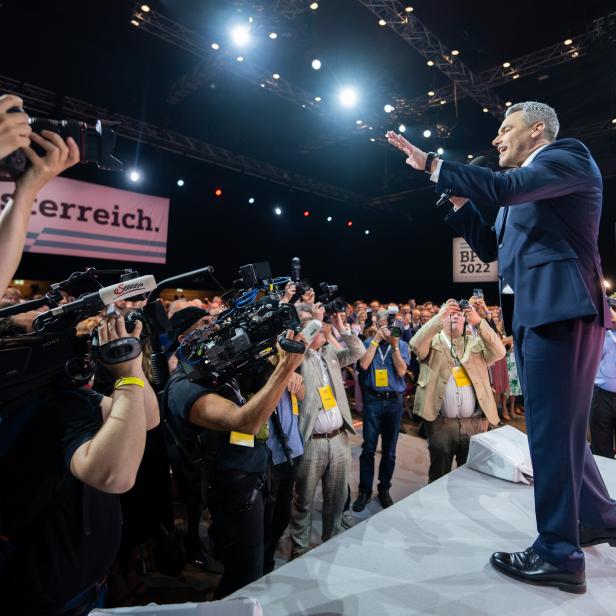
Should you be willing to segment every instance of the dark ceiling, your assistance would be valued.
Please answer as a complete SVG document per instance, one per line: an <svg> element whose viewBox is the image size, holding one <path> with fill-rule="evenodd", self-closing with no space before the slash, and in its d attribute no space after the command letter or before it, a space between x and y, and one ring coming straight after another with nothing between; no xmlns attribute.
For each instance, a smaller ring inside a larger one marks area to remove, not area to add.
<svg viewBox="0 0 616 616"><path fill-rule="evenodd" d="M382 210L328 200L126 140L119 142L118 154L127 164L142 167L145 180L136 188L121 175L83 168L70 172L71 177L171 197L170 252L165 274L212 263L227 276L241 263L269 258L280 272L294 255L301 256L314 278L334 278L353 295L447 294L451 288L451 235L432 206L434 197L425 175L410 172L397 152L378 140L386 130L404 122L408 137L428 149L445 148L445 157L465 161L468 154L486 151L500 122L468 97L425 111L422 116L399 114L395 121L382 108L398 96L409 100L448 84L449 80L391 29L377 25L378 18L357 0L320 0L318 11L307 9L290 19L281 13L284 6L303 4L286 0L236 1L152 0L151 10L191 30L208 44L217 41L222 47L199 57L129 24L136 4L125 0L32 2L6 0L0 3L0 37L4 50L1 74L57 93L82 100L302 174L371 198L413 189L407 197ZM588 1L570 6L561 2L524 0L509 4L485 1L415 1L413 14L450 49L460 49L459 59L477 73L585 32L595 20L615 10L613 1ZM493 89L502 101L537 99L557 107L564 136L571 129L616 117L616 35L613 24L576 59ZM227 53L230 25L253 16L253 43L243 52L245 70L258 65L323 99L317 113L280 97L253 81L217 65L216 54ZM27 256L21 271L23 276L58 278L83 262ZM587 141L606 177L616 173L614 134L605 134ZM602 243L607 269L616 271L614 256L614 206L606 200ZM197 87L174 104L168 98L178 94L177 81L200 64L203 68ZM341 109L336 100L338 90L348 84L358 89L360 101L353 110ZM421 134L427 128L435 134L439 123L450 136L426 139ZM223 185L224 198L213 204L213 189ZM324 63L320 71L311 70L310 61L317 56ZM284 216L274 220L272 206L285 206ZM364 120L375 128L358 129L355 120ZM174 183L181 175L187 183L180 191ZM249 195L257 195L255 206L246 205ZM333 225L323 222L327 214L335 216ZM301 214L309 207L313 216L305 220ZM607 194L616 192L608 180ZM276 30L276 41L266 36ZM353 218L353 230L344 225Z"/></svg>

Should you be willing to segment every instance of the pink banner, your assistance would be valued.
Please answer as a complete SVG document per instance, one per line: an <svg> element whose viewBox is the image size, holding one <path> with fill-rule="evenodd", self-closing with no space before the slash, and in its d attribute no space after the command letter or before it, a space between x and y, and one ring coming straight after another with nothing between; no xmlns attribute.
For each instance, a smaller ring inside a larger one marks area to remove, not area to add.
<svg viewBox="0 0 616 616"><path fill-rule="evenodd" d="M169 199L132 192L64 178L55 178L42 189L33 205L25 251L30 252L141 262L166 263L169 204ZM5 205L11 193L1 189L12 185L0 183L0 209Z"/></svg>

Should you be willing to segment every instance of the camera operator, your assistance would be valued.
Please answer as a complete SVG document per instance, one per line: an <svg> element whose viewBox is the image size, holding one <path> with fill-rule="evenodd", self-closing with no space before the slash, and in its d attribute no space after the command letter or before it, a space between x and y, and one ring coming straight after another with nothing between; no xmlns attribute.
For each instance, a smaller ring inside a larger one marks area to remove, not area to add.
<svg viewBox="0 0 616 616"><path fill-rule="evenodd" d="M344 323L342 313L332 314L332 323L341 334L341 340L347 347L335 348L332 343L326 345L327 340L323 328L316 334L307 352L301 372L304 379L305 395L300 407L299 424L304 443L304 457L299 465L291 517L292 559L308 551L310 544L312 507L317 486L321 482L323 487L322 536L323 542L341 532L343 511L347 493L351 462L351 448L348 434L355 434L348 401L342 378L341 368L355 363L366 351L358 337L351 333L349 324ZM312 315L323 320L324 308L317 308ZM305 323L314 317L308 317L301 321Z"/></svg>
<svg viewBox="0 0 616 616"><path fill-rule="evenodd" d="M215 555L224 565L224 571L214 598L222 598L262 576L264 563L264 479L267 471L268 457L266 424L287 386L292 375L303 360L303 354L285 352L279 349L280 361L265 385L249 401L245 401L234 380L215 389L190 381L183 366L179 366L167 385L167 403L170 420L189 450L198 447L205 461L201 466L204 483L207 487L207 502L212 518L210 533ZM301 341L301 336L287 332L287 338Z"/></svg>
<svg viewBox="0 0 616 616"><path fill-rule="evenodd" d="M26 234L32 205L37 194L51 179L79 161L79 150L74 140L70 137L65 142L58 134L45 130L39 135L31 131L27 114L21 112L10 112L11 108L22 108L23 102L19 97L12 95L2 95L0 99L0 159L21 148L32 165L15 183L15 191L0 213L0 245L2 251L0 257L0 298L18 267L26 238ZM45 151L44 156L40 156L30 147L32 141Z"/></svg>
<svg viewBox="0 0 616 616"><path fill-rule="evenodd" d="M505 356L506 351L498 335L466 300L458 301L450 298L435 316L422 327L411 340L411 348L419 359L420 367L413 412L424 420L430 456L429 482L434 481L451 471L454 455L458 466L466 463L470 437L489 428L487 424L498 425L499 418L489 379L488 366ZM475 336L469 325L476 331Z"/></svg>
<svg viewBox="0 0 616 616"><path fill-rule="evenodd" d="M399 334L395 337L388 326L388 311L380 311L377 318L378 329L374 337L365 341L366 352L359 362L360 368L366 372L363 406L363 435L364 439L360 459L360 471L359 494L353 505L355 511L362 511L370 498L372 491L374 471L374 459L379 433L382 441L382 455L379 467L379 480L378 493L381 504L385 509L393 504L389 491L395 467L397 441L400 428L403 409L402 400L403 394L406 389L405 375L410 361L410 353L408 344L399 338L400 328L393 333Z"/></svg>
<svg viewBox="0 0 616 616"><path fill-rule="evenodd" d="M87 614L104 592L104 578L116 555L120 540L122 522L118 494L128 491L134 483L144 450L147 430L159 424L157 397L146 382L139 357L105 367L117 378L112 397L105 397L82 388L35 391L19 403L21 407L2 419L15 427L23 417L25 422L0 460L2 500L0 511L2 543L0 553L5 569L0 575L0 589L3 606L10 613L74 616ZM98 329L100 344L128 337L122 317L103 321ZM4 335L18 335L21 326L31 330L31 324L17 324L14 332L4 323ZM139 337L142 324L137 324L132 335Z"/></svg>

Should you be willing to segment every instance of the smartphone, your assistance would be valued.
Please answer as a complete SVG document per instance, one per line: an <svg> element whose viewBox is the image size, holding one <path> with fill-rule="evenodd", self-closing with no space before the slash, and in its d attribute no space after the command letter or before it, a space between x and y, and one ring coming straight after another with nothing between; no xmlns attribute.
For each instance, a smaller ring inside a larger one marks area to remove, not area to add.
<svg viewBox="0 0 616 616"><path fill-rule="evenodd" d="M477 289L473 289L473 296L480 298L484 298L483 291L481 288L475 288Z"/></svg>

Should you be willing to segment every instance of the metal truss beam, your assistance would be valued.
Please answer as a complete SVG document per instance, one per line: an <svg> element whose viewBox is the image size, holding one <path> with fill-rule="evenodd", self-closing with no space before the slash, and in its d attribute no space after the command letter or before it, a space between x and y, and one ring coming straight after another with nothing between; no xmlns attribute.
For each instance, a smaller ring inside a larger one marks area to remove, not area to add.
<svg viewBox="0 0 616 616"><path fill-rule="evenodd" d="M91 122L96 119L121 123L114 129L119 136L177 154L212 164L318 196L342 202L362 203L366 200L363 196L300 174L178 133L69 97L58 97L54 92L4 76L0 76L0 91L19 94L25 102L26 108L30 113L34 112L52 116L60 111L68 118Z"/></svg>
<svg viewBox="0 0 616 616"><path fill-rule="evenodd" d="M139 24L136 28L160 39L197 57L200 63L213 54L218 54L217 66L225 69L239 77L276 95L298 106L309 110L320 115L324 115L325 111L314 95L287 80L281 76L275 80L272 73L256 64L247 56L242 63L236 60L236 54L224 49L214 50L204 38L190 29L152 9L144 13L137 2L132 24ZM179 98L179 92L172 92L171 97ZM187 83L184 87L186 92Z"/></svg>
<svg viewBox="0 0 616 616"><path fill-rule="evenodd" d="M305 12L308 8L309 0L275 0L273 10L277 13L288 19L294 19L299 15Z"/></svg>

